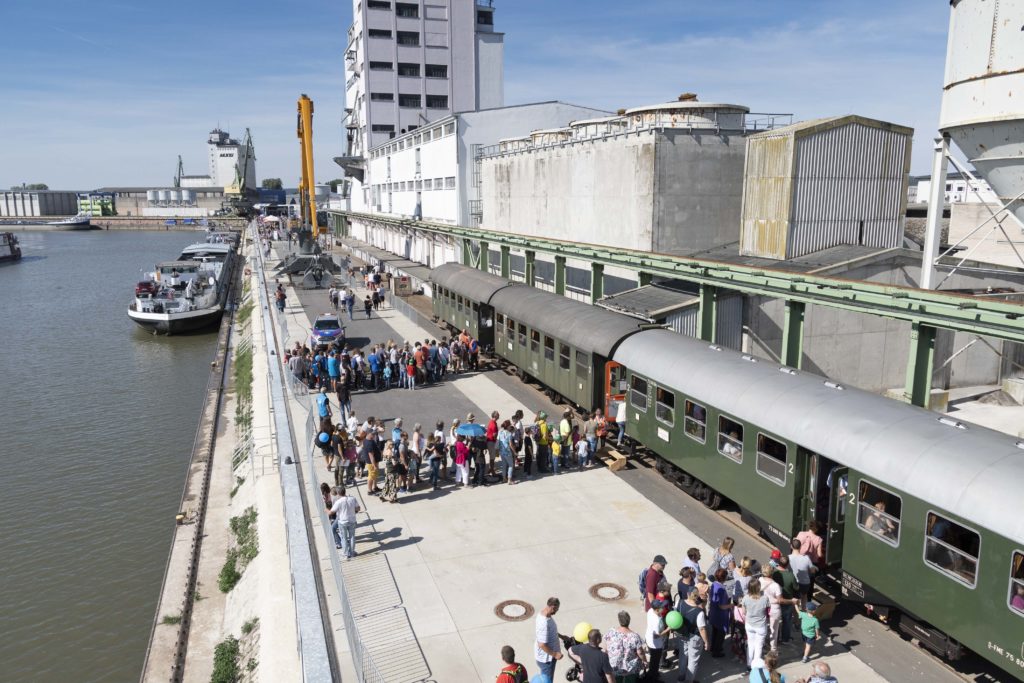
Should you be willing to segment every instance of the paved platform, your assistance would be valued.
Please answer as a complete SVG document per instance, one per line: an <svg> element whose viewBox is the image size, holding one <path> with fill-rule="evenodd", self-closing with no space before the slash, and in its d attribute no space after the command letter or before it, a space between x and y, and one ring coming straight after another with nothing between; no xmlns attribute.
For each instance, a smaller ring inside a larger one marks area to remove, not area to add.
<svg viewBox="0 0 1024 683"><path fill-rule="evenodd" d="M645 623L636 583L637 574L659 552L669 559L669 575L675 577L687 548L695 546L710 558L710 544L616 473L600 468L538 477L517 484L454 490L449 483L437 492L422 489L402 496L395 505L365 495L362 480L356 490L364 510L357 531L357 558L341 564L362 639L387 681L492 681L501 666L499 652L504 644L512 645L530 674L536 673L533 652L533 620L507 622L495 614L495 607L504 600L523 600L539 612L549 595L559 597L563 606L556 619L561 633L569 633L577 622L586 621L603 630L614 627L618 610L630 611L637 631ZM474 412L482 422L493 409L505 416L522 407L530 418L536 410L554 410L540 392L499 371L467 374L415 391L397 389L353 395L353 406L360 417L374 415L390 422L401 416L408 431L418 422L426 426ZM422 329L391 308L367 318L360 312L348 325L348 339L357 345L438 337L438 329ZM325 290L289 292L287 331L292 341L305 338L312 318L327 307ZM843 683L887 680L843 646L817 649L814 658L823 657ZM735 659L705 660L701 681L740 681L743 665ZM336 598L329 598L344 675L351 666ZM809 666L800 664L796 647L782 651L788 678L809 675ZM620 584L625 594L619 600L605 601L593 596L588 590L597 583ZM312 460L320 481L333 480L319 457ZM762 554L763 548L751 543L738 554ZM930 675L923 680L958 680L951 675ZM325 585L330 585L329 564L324 561ZM318 542L320 554L335 551ZM676 680L674 671L662 680Z"/></svg>

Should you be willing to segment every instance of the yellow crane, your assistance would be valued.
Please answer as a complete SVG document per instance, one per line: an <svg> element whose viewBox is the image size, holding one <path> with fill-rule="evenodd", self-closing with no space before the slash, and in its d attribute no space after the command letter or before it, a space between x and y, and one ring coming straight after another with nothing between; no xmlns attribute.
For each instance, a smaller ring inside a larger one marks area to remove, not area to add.
<svg viewBox="0 0 1024 683"><path fill-rule="evenodd" d="M297 136L300 142L301 158L301 178L299 188L300 208L302 219L302 230L308 226L314 240L319 237L320 231L317 221L313 156L312 131L313 102L306 94L302 94L298 101Z"/></svg>

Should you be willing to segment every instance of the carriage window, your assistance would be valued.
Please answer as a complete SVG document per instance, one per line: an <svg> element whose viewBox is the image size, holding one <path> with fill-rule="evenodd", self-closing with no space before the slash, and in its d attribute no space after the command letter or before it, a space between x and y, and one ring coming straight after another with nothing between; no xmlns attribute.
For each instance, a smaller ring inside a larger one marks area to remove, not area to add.
<svg viewBox="0 0 1024 683"><path fill-rule="evenodd" d="M510 339L510 341L514 340L515 330L515 322L511 318L507 318L506 321L507 333ZM500 317L499 322L500 324Z"/></svg>
<svg viewBox="0 0 1024 683"><path fill-rule="evenodd" d="M672 391L659 386L655 384L655 415L658 420L666 424L670 427L674 425L674 408L675 396Z"/></svg>
<svg viewBox="0 0 1024 683"><path fill-rule="evenodd" d="M520 345L525 347L527 342L526 341L527 336L526 333L526 326L520 323L518 326L518 340Z"/></svg>
<svg viewBox="0 0 1024 683"><path fill-rule="evenodd" d="M738 462L742 462L743 452L743 425L725 416L720 416L718 428L718 449L720 453Z"/></svg>
<svg viewBox="0 0 1024 683"><path fill-rule="evenodd" d="M861 528L893 546L899 546L902 504L902 498L861 479L857 495L858 503L857 525Z"/></svg>
<svg viewBox="0 0 1024 683"><path fill-rule="evenodd" d="M690 437L702 443L706 441L706 411L704 407L691 401L687 400L684 405L685 412L684 429L685 433Z"/></svg>
<svg viewBox="0 0 1024 683"><path fill-rule="evenodd" d="M463 312L463 305L464 301L462 296L458 296L457 301L457 308L459 312Z"/></svg>
<svg viewBox="0 0 1024 683"><path fill-rule="evenodd" d="M588 354L577 350L575 354L575 358L576 366L575 371L578 378L585 381L589 379L589 367L590 363Z"/></svg>
<svg viewBox="0 0 1024 683"><path fill-rule="evenodd" d="M647 381L635 375L631 378L631 384L630 401L633 406L642 411L646 412L648 404L647 393L648 390Z"/></svg>
<svg viewBox="0 0 1024 683"><path fill-rule="evenodd" d="M559 343L559 365L562 370L570 370L571 359L570 350L568 345Z"/></svg>
<svg viewBox="0 0 1024 683"><path fill-rule="evenodd" d="M787 460L787 449L786 445L766 435L759 433L757 441L757 451L756 468L757 472L769 479L781 485L785 485Z"/></svg>
<svg viewBox="0 0 1024 683"><path fill-rule="evenodd" d="M497 317L497 321L499 325L503 325L504 323L504 315L500 313L498 313L496 317Z"/></svg>
<svg viewBox="0 0 1024 683"><path fill-rule="evenodd" d="M929 511L926 520L926 533L924 549L925 563L970 587L974 587L976 583L977 569L981 539L978 533L940 515Z"/></svg>
<svg viewBox="0 0 1024 683"><path fill-rule="evenodd" d="M1024 616L1024 554L1020 551L1014 551L1012 555L1010 585L1008 601L1009 607L1018 614Z"/></svg>
<svg viewBox="0 0 1024 683"><path fill-rule="evenodd" d="M479 311L479 304L474 302L472 305L472 309L474 313L478 313Z"/></svg>
<svg viewBox="0 0 1024 683"><path fill-rule="evenodd" d="M544 341L544 356L547 361L554 361L554 341L552 338L545 336Z"/></svg>
<svg viewBox="0 0 1024 683"><path fill-rule="evenodd" d="M531 330L530 352L535 353L539 353L540 338L540 334L535 330Z"/></svg>

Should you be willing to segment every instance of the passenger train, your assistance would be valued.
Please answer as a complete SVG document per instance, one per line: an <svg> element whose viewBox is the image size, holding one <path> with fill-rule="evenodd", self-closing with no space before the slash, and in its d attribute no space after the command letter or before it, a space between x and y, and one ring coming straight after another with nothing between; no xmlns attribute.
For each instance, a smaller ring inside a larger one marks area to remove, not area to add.
<svg viewBox="0 0 1024 683"><path fill-rule="evenodd" d="M643 324L634 319L457 264L444 264L431 273L434 315L455 328L466 329L521 373L583 409L603 408L612 417L624 403L626 435L657 456L660 470L711 508L728 498L740 508L744 520L781 547L813 519L826 528L824 553L846 599L873 605L892 625L952 661L970 649L1017 677L1024 678L1024 440L843 385L816 375Z"/></svg>

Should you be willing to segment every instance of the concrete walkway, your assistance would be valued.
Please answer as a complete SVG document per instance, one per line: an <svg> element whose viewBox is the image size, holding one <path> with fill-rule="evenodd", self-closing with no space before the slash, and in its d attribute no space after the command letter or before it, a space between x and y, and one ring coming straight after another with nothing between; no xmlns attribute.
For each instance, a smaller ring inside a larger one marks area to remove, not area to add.
<svg viewBox="0 0 1024 683"><path fill-rule="evenodd" d="M603 468L535 478L516 485L454 490L450 484L433 493L425 483L392 505L364 495L362 480L357 490L364 510L357 531L357 558L342 565L362 639L386 681L492 681L500 668L500 647L511 644L531 675L537 672L533 652L534 620L506 621L494 609L505 600L521 600L539 612L549 595L560 597L559 632L568 633L582 620L604 630L614 627L618 610L628 610L638 631L645 623L636 584L637 573L659 552L669 559L669 575L674 578L688 547L697 547L710 558L709 545L610 471ZM435 423L475 412L481 422L494 409L504 417L522 407L530 418L536 410L553 408L539 392L512 388L503 372L467 374L426 388L354 394L353 405L360 418L371 415L390 421L401 416L409 433L418 421L431 431ZM356 344L436 338L439 330L424 330L389 308L367 320L360 314L348 324L347 337ZM326 308L326 291L289 292L285 317L289 341L307 339L311 319ZM821 649L840 680L868 683L884 680L845 649ZM702 681L738 680L743 667L736 659L708 660L699 675ZM352 670L336 595L328 598L344 675ZM798 663L796 647L783 651L786 675L808 676L809 667ZM607 602L589 592L598 583L612 583L622 587L624 596ZM327 588L334 582L324 555L335 551L317 536ZM318 456L311 461L318 481L334 481ZM292 424L301 425L305 414L296 409ZM309 454L310 443L299 445Z"/></svg>

